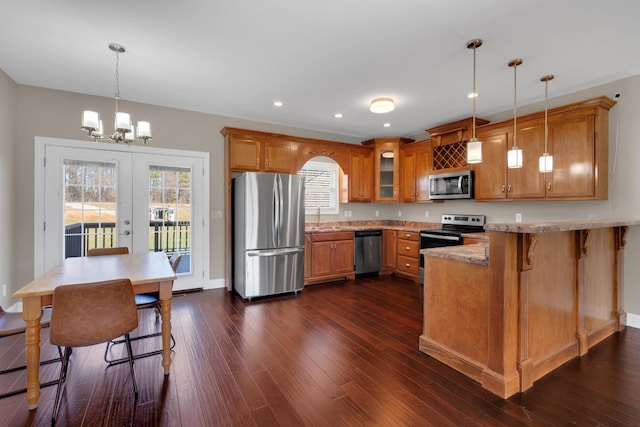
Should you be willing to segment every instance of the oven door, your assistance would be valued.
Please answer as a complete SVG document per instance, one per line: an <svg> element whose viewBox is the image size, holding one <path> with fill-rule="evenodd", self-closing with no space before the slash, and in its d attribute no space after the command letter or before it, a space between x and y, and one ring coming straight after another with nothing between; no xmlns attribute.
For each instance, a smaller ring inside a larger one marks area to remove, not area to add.
<svg viewBox="0 0 640 427"><path fill-rule="evenodd" d="M455 233L436 231L420 231L420 249L434 248L441 247L461 245L463 244L463 238L461 234ZM420 255L420 267L419 271L420 277L420 283L424 285L424 255Z"/></svg>

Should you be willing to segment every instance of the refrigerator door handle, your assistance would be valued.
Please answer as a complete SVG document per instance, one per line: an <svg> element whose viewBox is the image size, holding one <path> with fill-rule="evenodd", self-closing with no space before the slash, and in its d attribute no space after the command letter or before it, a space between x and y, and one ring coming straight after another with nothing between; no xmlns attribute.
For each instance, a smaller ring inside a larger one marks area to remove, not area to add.
<svg viewBox="0 0 640 427"><path fill-rule="evenodd" d="M279 173L276 177L276 184L278 197L277 201L278 207L278 214L276 218L277 224L276 226L277 230L277 247L281 247L282 241L281 243L282 236L283 214L284 216L283 209L283 205L284 201L283 200L282 179Z"/></svg>
<svg viewBox="0 0 640 427"><path fill-rule="evenodd" d="M273 217L273 221L271 225L272 229L272 240L274 248L279 246L279 237L278 222L278 218L280 214L279 209L279 197L277 184L277 180L278 176L276 175L274 178L274 183L272 191L272 201Z"/></svg>
<svg viewBox="0 0 640 427"><path fill-rule="evenodd" d="M293 247L295 248L276 249L270 250L251 250L246 252L247 256L252 257L258 257L265 256L263 257L272 256L278 256L294 254L299 253L303 253L304 248Z"/></svg>

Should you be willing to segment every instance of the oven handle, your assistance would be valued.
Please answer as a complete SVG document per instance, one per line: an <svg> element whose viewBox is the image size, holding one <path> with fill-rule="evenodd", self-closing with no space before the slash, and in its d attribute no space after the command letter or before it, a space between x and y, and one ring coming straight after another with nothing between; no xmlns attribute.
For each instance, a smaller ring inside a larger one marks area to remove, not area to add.
<svg viewBox="0 0 640 427"><path fill-rule="evenodd" d="M438 240L442 240L459 241L461 237L455 236L449 236L433 234L421 233L420 236L423 237L433 238Z"/></svg>

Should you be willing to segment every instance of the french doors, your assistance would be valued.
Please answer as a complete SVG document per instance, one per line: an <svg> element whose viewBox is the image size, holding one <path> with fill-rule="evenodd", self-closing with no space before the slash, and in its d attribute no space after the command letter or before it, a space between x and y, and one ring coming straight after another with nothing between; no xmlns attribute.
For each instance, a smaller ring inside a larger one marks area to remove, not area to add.
<svg viewBox="0 0 640 427"><path fill-rule="evenodd" d="M88 249L96 247L127 246L130 252L163 251L170 255L176 252L183 254L173 290L204 287L204 199L204 166L202 157L186 155L181 151L169 154L148 151L126 146L43 139L35 149L43 154L41 181L36 183L36 276L50 269L69 257L85 256ZM42 215L38 214L38 194L42 195ZM39 216L43 218L42 231L38 233Z"/></svg>

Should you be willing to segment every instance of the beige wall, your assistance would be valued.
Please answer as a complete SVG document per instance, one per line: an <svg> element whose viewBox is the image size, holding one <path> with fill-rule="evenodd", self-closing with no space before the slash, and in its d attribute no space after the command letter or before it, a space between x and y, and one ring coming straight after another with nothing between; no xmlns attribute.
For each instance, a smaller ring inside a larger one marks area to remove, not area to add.
<svg viewBox="0 0 640 427"><path fill-rule="evenodd" d="M0 206L3 217L10 220L0 222L0 231L6 236L13 233L9 243L3 244L0 260L0 281L7 280L13 291L33 278L33 149L35 136L43 136L84 140L86 135L78 128L83 109L94 109L107 118L112 113L114 105L112 99L17 85L0 72L0 149L2 166L0 188L0 200L13 200L13 210ZM636 163L640 157L640 144L635 143L640 131L640 121L635 119L640 111L640 75L550 100L550 108L593 97L621 92L624 96L611 112L609 200L594 202L532 202L514 203L506 202L482 203L471 201L450 201L440 204L351 204L341 205L341 214L326 219L343 219L342 212L346 208L353 212L353 219L374 219L376 209L381 214L378 218L438 221L441 214L453 212L487 214L489 222L512 221L516 212L522 212L525 220L584 218L590 213L605 217L640 217L640 192L634 187ZM223 126L236 127L348 142L357 142L354 138L274 125L123 101L122 109L131 113L135 120L151 120L154 134L153 146L210 152L211 158L211 211L223 211L223 139L219 132ZM640 262L640 228L632 227L628 240L625 269L625 307L628 312L640 314ZM224 219L210 220L210 279L215 281L224 278ZM519 113L524 114L542 109L542 103L519 107ZM510 111L489 116L480 114L484 118L494 121L510 118ZM6 262L7 256L15 262ZM429 218L425 218L425 211L429 212Z"/></svg>
<svg viewBox="0 0 640 427"><path fill-rule="evenodd" d="M112 117L115 106L114 99L21 85L13 85L17 95L15 112L11 110L12 123L16 123L17 135L12 139L16 144L7 143L10 148L15 147L15 154L10 154L11 150L7 150L9 157L15 156L15 173L13 177L21 189L15 193L14 212L16 216L14 229L17 233L14 239L16 259L13 275L13 291L33 279L34 203L34 137L39 136L83 140L92 143L80 128L82 111L86 109L97 111L104 117ZM121 109L131 114L134 120L147 120L151 122L154 137L151 143L154 147L171 148L206 152L210 152L210 212L224 211L224 177L223 138L219 131L226 126L252 129L318 138L347 141L347 138L324 133L255 122L125 101L120 102ZM224 275L224 219L210 219L210 275L208 279L221 286ZM3 149L3 162L6 153ZM11 185L9 191L17 186Z"/></svg>
<svg viewBox="0 0 640 427"><path fill-rule="evenodd" d="M14 182L14 156L16 120L15 109L17 94L17 85L0 69L0 236L2 236L2 244L0 244L0 304L6 309L11 303L10 297L15 279L15 272L12 268L16 262L15 252L12 247L15 241L13 208L16 195L17 187ZM4 284L7 285L7 295L3 297L1 291Z"/></svg>

